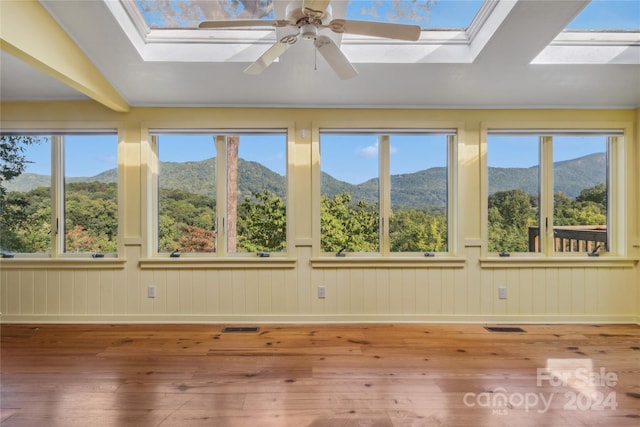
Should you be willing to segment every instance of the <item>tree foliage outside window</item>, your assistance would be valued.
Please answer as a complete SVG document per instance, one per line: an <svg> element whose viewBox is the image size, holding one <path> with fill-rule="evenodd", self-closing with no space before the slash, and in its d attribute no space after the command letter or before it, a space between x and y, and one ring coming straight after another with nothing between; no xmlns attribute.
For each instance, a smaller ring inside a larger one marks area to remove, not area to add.
<svg viewBox="0 0 640 427"><path fill-rule="evenodd" d="M31 161L27 155L27 147L42 143L44 138L26 135L1 135L0 140L0 251L7 252L22 252L35 253L48 252L50 248L51 200L50 188L40 187L30 191L9 191L8 186L12 181L21 175Z"/></svg>
<svg viewBox="0 0 640 427"><path fill-rule="evenodd" d="M400 129L395 132L357 131L348 132L327 130L321 133L321 200L320 243L322 252L403 253L444 252L449 251L448 200L450 150L455 139L454 131L404 130ZM380 224L388 224L386 231Z"/></svg>
<svg viewBox="0 0 640 427"><path fill-rule="evenodd" d="M325 195L321 195L321 247L324 252L336 252L340 251L355 252L374 252L378 250L379 245L378 204L360 200L353 204L351 195L346 192L342 192L331 198Z"/></svg>
<svg viewBox="0 0 640 427"><path fill-rule="evenodd" d="M261 192L254 192L251 198L245 197L238 210L238 252L284 252L286 248L286 206L284 200L268 190Z"/></svg>
<svg viewBox="0 0 640 427"><path fill-rule="evenodd" d="M21 175L30 161L26 158L25 151L28 146L41 143L43 139L37 136L22 135L0 135L0 197L3 197L7 191L6 187L8 182Z"/></svg>
<svg viewBox="0 0 640 427"><path fill-rule="evenodd" d="M553 162L543 165L552 172L547 176L553 176L553 192L539 191L540 165L536 164L528 167L518 167L522 159L538 162L536 158L544 146L541 137L526 135L488 135L488 170L489 192L487 207L488 229L488 252L521 252L542 251L539 223L554 225L554 251L583 251L598 246L601 251L607 250L607 243L586 240L580 243L580 231L599 230L607 231L607 215L609 195L607 180L607 135L583 135L546 137L547 149L553 153ZM492 160L499 161L502 155L513 167L495 167ZM540 207L542 200L553 203L552 212L544 213ZM530 157L522 153L534 153ZM573 150L582 150L577 155ZM567 239L563 243L558 239Z"/></svg>
<svg viewBox="0 0 640 427"><path fill-rule="evenodd" d="M112 178L99 180L95 177L70 178L65 176L63 180L68 181L57 193L64 193L64 200L54 200L51 188L51 150L67 137L61 136L55 138L24 135L2 135L0 141L0 250L4 252L21 253L51 253L53 239L64 238L63 244L66 252L72 253L91 252L117 252L117 174L115 170L108 175ZM28 149L37 145L43 146L46 159L38 158L39 163L46 164L47 173L26 173L27 167L35 161ZM90 139L91 135L77 136L73 138L83 138L82 142L86 144ZM55 164L56 172L64 174L62 164ZM58 224L59 237L52 228L54 222ZM54 211L54 206L59 206L58 215ZM116 152L115 142L112 150Z"/></svg>
<svg viewBox="0 0 640 427"><path fill-rule="evenodd" d="M447 251L447 241L448 231L446 214L442 212L413 209L397 209L392 212L392 217L390 233L391 249L392 252L443 252Z"/></svg>
<svg viewBox="0 0 640 427"><path fill-rule="evenodd" d="M280 131L264 132L247 131L216 134L202 133L159 133L155 136L159 157L158 198L158 252L207 253L229 254L259 252L285 252L287 247L286 193L286 133ZM225 171L225 179L220 181L217 172L218 168Z"/></svg>

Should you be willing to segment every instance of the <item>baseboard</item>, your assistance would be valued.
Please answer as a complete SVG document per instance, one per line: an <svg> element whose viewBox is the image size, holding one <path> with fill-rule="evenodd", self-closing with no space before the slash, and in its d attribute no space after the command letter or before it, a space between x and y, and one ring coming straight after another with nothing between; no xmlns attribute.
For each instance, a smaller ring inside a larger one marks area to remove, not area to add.
<svg viewBox="0 0 640 427"><path fill-rule="evenodd" d="M425 315L381 314L320 315L226 315L222 314L210 315L91 315L40 315L28 314L22 315L6 314L0 316L0 323L36 323L40 324L51 323L153 323L176 324L203 323L258 324L293 323L297 324L342 323L454 323L481 324L636 324L640 325L640 319L635 315L621 315L617 314L607 315L527 315L517 316L495 315Z"/></svg>

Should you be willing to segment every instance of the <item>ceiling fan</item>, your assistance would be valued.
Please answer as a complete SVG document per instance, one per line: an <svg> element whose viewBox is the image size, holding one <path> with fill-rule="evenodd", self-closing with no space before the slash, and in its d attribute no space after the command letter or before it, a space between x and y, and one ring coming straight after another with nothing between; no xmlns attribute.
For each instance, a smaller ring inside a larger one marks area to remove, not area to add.
<svg viewBox="0 0 640 427"><path fill-rule="evenodd" d="M416 41L420 36L421 28L417 25L411 25L354 20L332 19L330 0L300 0L289 3L286 9L286 19L270 21L256 19L252 20L216 20L204 21L199 24L199 29L213 29L272 26L276 28L293 27L297 31L283 36L259 58L243 71L248 74L258 74L263 71L300 39L313 41L316 48L341 79L348 79L357 75L357 71L332 39L325 35L318 35L319 31L327 28L336 33L354 34L409 41Z"/></svg>

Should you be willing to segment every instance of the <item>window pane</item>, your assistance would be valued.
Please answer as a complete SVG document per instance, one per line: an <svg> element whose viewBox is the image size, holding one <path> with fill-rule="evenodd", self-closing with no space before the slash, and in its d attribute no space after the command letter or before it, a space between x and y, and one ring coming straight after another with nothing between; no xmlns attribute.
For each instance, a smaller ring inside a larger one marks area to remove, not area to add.
<svg viewBox="0 0 640 427"><path fill-rule="evenodd" d="M26 136L0 136L0 167L3 171L0 180L0 251L22 253L51 253L51 139L47 137L38 137Z"/></svg>
<svg viewBox="0 0 640 427"><path fill-rule="evenodd" d="M337 252L341 250L349 252L379 252L379 160L378 136L369 134L328 134L321 134L320 144L321 154L321 250L325 252Z"/></svg>
<svg viewBox="0 0 640 427"><path fill-rule="evenodd" d="M391 135L390 140L390 192L392 212L390 218L390 243L392 252L447 252L447 189L448 135Z"/></svg>
<svg viewBox="0 0 640 427"><path fill-rule="evenodd" d="M556 136L553 140L554 180L554 250L558 252L575 252L606 251L608 247L607 240L607 216L608 196L607 173L607 136Z"/></svg>
<svg viewBox="0 0 640 427"><path fill-rule="evenodd" d="M159 160L158 197L158 252L178 251L183 252L215 252L215 205L216 185L215 160L216 152L214 135L161 135L156 137Z"/></svg>
<svg viewBox="0 0 640 427"><path fill-rule="evenodd" d="M117 252L118 209L117 204L117 135L74 135L64 137L64 186L65 202L64 218L65 253L96 252Z"/></svg>
<svg viewBox="0 0 640 427"><path fill-rule="evenodd" d="M488 250L492 252L540 252L539 213L540 200L539 175L539 137L526 135L490 135L488 137L487 159L488 169Z"/></svg>
<svg viewBox="0 0 640 427"><path fill-rule="evenodd" d="M231 253L252 252L284 252L286 248L286 133L277 134L250 134L232 135L227 137L227 217L228 221L227 234L227 251Z"/></svg>

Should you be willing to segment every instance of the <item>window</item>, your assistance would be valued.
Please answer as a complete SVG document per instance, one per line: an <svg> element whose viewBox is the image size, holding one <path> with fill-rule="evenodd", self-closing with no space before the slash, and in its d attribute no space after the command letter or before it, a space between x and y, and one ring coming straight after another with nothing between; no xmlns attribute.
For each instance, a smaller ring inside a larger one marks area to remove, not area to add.
<svg viewBox="0 0 640 427"><path fill-rule="evenodd" d="M511 135L491 134L487 140L488 184L489 193L488 200L488 251L493 252L539 252L539 221L540 191L539 138L531 135ZM532 238L530 246L529 230L535 230L537 234Z"/></svg>
<svg viewBox="0 0 640 427"><path fill-rule="evenodd" d="M65 134L4 134L0 140L3 163L3 173L0 192L0 250L4 253L59 255L63 254L116 253L118 248L117 157L117 135L113 133L69 133Z"/></svg>
<svg viewBox="0 0 640 427"><path fill-rule="evenodd" d="M610 251L612 247L611 202L614 193L611 180L611 154L622 134L617 132L528 132L490 131L487 140L488 189L487 210L488 252L519 253L586 253L593 255Z"/></svg>
<svg viewBox="0 0 640 427"><path fill-rule="evenodd" d="M355 131L335 131L327 130L320 132L321 179L321 209L320 244L322 252L342 253L347 252L394 254L407 253L430 254L449 251L449 197L451 153L455 143L455 131L395 131L391 132Z"/></svg>
<svg viewBox="0 0 640 427"><path fill-rule="evenodd" d="M267 254L285 252L287 247L286 176L287 159L286 152L287 135L284 131L226 132L179 132L153 131L159 163L157 181L156 252L161 253L205 253L219 255L249 253Z"/></svg>
<svg viewBox="0 0 640 427"><path fill-rule="evenodd" d="M554 166L553 171L553 220L554 230L553 251L558 252L608 252L608 221L609 199L608 176L608 139L606 135L579 135L577 136L555 136L552 141Z"/></svg>
<svg viewBox="0 0 640 427"><path fill-rule="evenodd" d="M158 177L158 242L157 251L162 252L180 251L185 252L215 252L214 232L216 221L216 205L215 201L216 181L216 150L215 137L195 135L163 135L158 137L159 172Z"/></svg>

